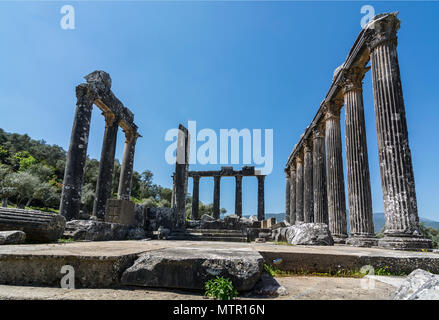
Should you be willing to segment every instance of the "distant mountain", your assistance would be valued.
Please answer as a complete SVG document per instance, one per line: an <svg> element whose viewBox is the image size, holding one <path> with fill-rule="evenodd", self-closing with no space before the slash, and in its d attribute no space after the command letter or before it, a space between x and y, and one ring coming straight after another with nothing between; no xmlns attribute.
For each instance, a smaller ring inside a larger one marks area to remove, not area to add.
<svg viewBox="0 0 439 320"><path fill-rule="evenodd" d="M374 228L376 233L381 231L384 228L385 224L385 218L384 213L374 213L373 216ZM425 223L423 224L427 227L432 227L436 229L439 229L439 222L429 219L421 217L420 218L420 222ZM266 213L264 217L269 218L274 217L278 221L283 221L285 217L285 213ZM349 229L349 220L348 222L348 231ZM248 217L250 216L245 216Z"/></svg>

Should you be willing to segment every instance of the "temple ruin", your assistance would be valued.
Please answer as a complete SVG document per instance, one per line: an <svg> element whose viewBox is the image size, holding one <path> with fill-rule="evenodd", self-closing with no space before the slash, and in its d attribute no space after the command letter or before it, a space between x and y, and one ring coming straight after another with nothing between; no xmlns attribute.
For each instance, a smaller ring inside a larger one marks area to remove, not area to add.
<svg viewBox="0 0 439 320"><path fill-rule="evenodd" d="M288 159L285 170L286 176L286 212L290 223L313 222L329 224L329 228L336 242L351 244L357 246L378 246L406 249L427 248L431 247L431 241L423 238L419 229L414 177L408 135L397 50L397 32L401 24L396 13L378 15L361 31L343 64L335 70L332 83L313 120L295 146ZM372 70L372 78L380 167L386 224L383 238L378 240L375 236L372 215L372 205L362 90L362 80L368 70ZM340 121L340 112L343 105L345 110L347 181L350 229L350 234L348 239ZM371 66L367 66L370 60Z"/></svg>
<svg viewBox="0 0 439 320"><path fill-rule="evenodd" d="M81 204L81 193L85 169L92 108L94 103L101 110L105 120L105 131L99 167L99 171L96 189L96 196L93 209L93 215L99 220L105 220L106 216L107 202L111 197L111 191L117 134L120 125L125 134L125 143L118 190L118 200L113 200L110 206L112 209L111 222L118 222L118 217L127 213L132 215L134 204L130 202L131 185L135 147L137 139L140 135L137 131L138 127L134 124L134 114L119 101L111 90L111 79L108 73L101 71L95 71L85 76L86 82L76 86L76 95L77 99L75 116L67 158L59 213L69 220L79 219Z"/></svg>

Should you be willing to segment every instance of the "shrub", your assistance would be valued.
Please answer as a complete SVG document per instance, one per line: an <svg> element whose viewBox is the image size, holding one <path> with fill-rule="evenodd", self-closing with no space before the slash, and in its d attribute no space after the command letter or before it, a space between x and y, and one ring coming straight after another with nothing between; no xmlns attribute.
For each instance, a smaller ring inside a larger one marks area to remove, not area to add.
<svg viewBox="0 0 439 320"><path fill-rule="evenodd" d="M225 278L217 276L217 277L206 282L205 285L206 292L205 293L206 296L221 300L231 300L237 296L238 296L238 291L234 288L230 279Z"/></svg>

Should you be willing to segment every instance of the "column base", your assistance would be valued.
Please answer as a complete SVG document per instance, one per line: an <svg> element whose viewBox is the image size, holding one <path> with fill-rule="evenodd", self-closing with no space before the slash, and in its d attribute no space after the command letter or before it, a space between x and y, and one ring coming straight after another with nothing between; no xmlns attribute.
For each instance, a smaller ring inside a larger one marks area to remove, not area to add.
<svg viewBox="0 0 439 320"><path fill-rule="evenodd" d="M432 249L432 241L426 238L413 236L414 237L398 237L386 236L378 240L378 246L380 247L398 250L414 250L419 251L422 249Z"/></svg>
<svg viewBox="0 0 439 320"><path fill-rule="evenodd" d="M333 239L335 244L345 244L347 239L347 235L332 235Z"/></svg>
<svg viewBox="0 0 439 320"><path fill-rule="evenodd" d="M356 247L373 247L378 245L378 238L374 237L373 235L369 236L358 236L354 235L354 236L348 238L346 242L346 244Z"/></svg>

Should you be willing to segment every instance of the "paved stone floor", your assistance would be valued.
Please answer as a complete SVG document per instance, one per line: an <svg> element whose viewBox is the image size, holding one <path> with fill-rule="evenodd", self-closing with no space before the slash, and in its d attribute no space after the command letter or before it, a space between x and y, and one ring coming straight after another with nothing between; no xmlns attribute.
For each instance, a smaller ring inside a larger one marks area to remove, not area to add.
<svg viewBox="0 0 439 320"><path fill-rule="evenodd" d="M275 298L267 298L265 299L298 300L311 300L321 299L338 300L342 299L365 300L378 300L389 299L396 288L390 284L380 281L376 281L366 289L362 289L362 279L356 278L332 277L303 276L277 277L276 279L280 284L287 288L289 295ZM0 285L0 300L87 300L110 300L114 299L123 300L196 300L203 299L202 293L173 290L143 289L144 288L134 289L79 289L73 290L57 288ZM256 299L256 297L239 297L239 299Z"/></svg>

